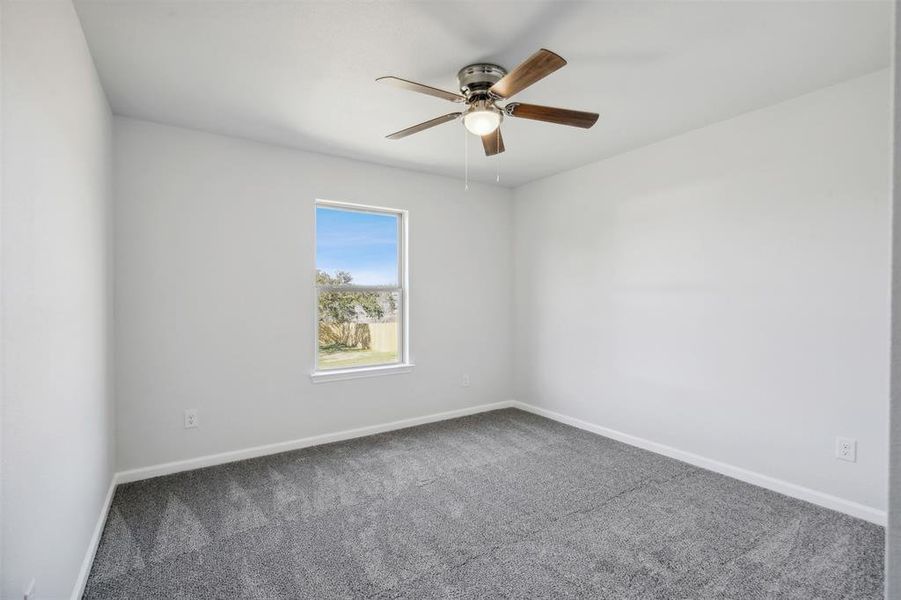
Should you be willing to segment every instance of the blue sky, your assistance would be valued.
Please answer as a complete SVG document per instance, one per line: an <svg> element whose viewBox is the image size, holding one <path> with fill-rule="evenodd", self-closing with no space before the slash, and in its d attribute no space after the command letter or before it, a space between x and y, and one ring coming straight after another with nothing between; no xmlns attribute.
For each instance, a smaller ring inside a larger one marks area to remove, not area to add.
<svg viewBox="0 0 901 600"><path fill-rule="evenodd" d="M353 276L353 283L364 285L397 285L397 233L398 219L395 215L367 213L320 207L316 207L316 253L317 269L333 274L338 270L350 272Z"/></svg>

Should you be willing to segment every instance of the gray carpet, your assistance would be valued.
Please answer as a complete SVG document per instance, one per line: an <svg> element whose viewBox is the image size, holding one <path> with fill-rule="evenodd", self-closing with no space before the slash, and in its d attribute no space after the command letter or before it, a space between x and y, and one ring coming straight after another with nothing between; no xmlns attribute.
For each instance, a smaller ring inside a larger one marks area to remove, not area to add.
<svg viewBox="0 0 901 600"><path fill-rule="evenodd" d="M89 599L202 599L457 598L742 599L881 599L884 531L880 527L517 410L505 410L119 486L84 596Z"/></svg>

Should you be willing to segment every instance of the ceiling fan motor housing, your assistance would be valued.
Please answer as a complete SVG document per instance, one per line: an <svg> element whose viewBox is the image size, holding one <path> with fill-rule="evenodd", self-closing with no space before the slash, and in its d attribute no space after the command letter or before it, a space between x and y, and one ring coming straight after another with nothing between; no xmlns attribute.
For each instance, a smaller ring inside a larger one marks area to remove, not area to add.
<svg viewBox="0 0 901 600"><path fill-rule="evenodd" d="M477 63L465 67L458 72L458 79L461 92L467 97L467 102L482 99L486 99L489 95L488 91L493 85L507 74L506 70L498 65L487 63Z"/></svg>

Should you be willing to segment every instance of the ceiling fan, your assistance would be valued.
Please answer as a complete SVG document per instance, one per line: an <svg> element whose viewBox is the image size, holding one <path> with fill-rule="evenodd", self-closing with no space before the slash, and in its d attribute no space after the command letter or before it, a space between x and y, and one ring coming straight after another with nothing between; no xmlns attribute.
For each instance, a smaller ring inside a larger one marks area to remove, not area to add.
<svg viewBox="0 0 901 600"><path fill-rule="evenodd" d="M425 94L467 105L464 110L447 114L393 133L385 137L392 140L400 139L461 117L467 130L482 139L484 149L487 156L499 154L505 150L499 126L505 116L529 119L583 128L591 128L598 119L599 114L509 101L504 107L496 104L507 100L519 92L564 66L567 62L556 53L542 48L509 72L497 65L488 63L478 63L467 66L460 70L457 76L461 93L451 92L393 76L379 77L377 81L384 82L400 88Z"/></svg>

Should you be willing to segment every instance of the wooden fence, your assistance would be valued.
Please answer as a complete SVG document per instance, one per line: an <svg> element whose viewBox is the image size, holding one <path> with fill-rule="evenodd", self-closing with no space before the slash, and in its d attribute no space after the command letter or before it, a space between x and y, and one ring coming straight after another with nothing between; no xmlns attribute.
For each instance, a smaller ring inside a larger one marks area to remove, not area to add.
<svg viewBox="0 0 901 600"><path fill-rule="evenodd" d="M340 344L352 348L366 349L381 352L396 352L398 348L398 322L381 322L377 323L353 323L343 324L319 323L319 345Z"/></svg>

